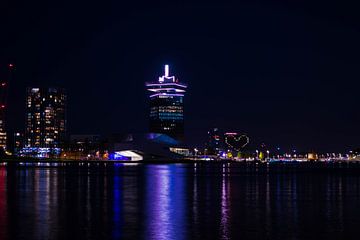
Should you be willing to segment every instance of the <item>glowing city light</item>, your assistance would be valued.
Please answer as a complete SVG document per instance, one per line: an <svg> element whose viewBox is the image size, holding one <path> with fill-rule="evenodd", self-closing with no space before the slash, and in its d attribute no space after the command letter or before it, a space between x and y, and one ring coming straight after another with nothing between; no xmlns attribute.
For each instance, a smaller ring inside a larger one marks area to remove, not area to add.
<svg viewBox="0 0 360 240"><path fill-rule="evenodd" d="M170 91L179 92L184 92L186 91L181 89L175 88L149 88L148 91L157 92L161 92L165 91L172 92Z"/></svg>
<svg viewBox="0 0 360 240"><path fill-rule="evenodd" d="M229 147L234 149L238 151L243 148L247 145L248 145L249 141L250 140L248 136L243 134L244 135L239 135L236 133L226 133L225 136L225 144L229 146ZM242 139L243 140L245 141L241 144ZM239 145L236 144L240 144L242 145L237 146Z"/></svg>
<svg viewBox="0 0 360 240"><path fill-rule="evenodd" d="M169 86L176 86L184 88L187 88L187 86L183 84L175 83L147 83L146 86L150 87L154 87Z"/></svg>
<svg viewBox="0 0 360 240"><path fill-rule="evenodd" d="M160 79L158 81L161 83L178 82L175 78L175 76L169 76L169 65L165 65L164 70L164 75L158 78Z"/></svg>
<svg viewBox="0 0 360 240"><path fill-rule="evenodd" d="M158 96L164 96L179 97L183 97L184 95L185 94L180 94L166 93L158 93L156 94L150 95L150 98Z"/></svg>

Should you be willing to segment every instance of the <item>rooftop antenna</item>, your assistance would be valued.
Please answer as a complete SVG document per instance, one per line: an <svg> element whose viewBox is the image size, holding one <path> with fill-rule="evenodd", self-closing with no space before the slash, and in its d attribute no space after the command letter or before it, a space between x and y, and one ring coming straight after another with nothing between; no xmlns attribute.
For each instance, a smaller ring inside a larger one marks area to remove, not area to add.
<svg viewBox="0 0 360 240"><path fill-rule="evenodd" d="M168 77L169 75L169 65L165 65L165 77Z"/></svg>

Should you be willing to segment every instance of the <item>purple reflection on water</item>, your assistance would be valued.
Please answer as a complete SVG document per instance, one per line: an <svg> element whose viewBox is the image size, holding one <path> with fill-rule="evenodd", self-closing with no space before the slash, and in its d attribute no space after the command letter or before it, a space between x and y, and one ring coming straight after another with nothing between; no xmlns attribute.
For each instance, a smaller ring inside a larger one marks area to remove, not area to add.
<svg viewBox="0 0 360 240"><path fill-rule="evenodd" d="M146 216L145 224L146 228L145 235L146 233L145 239L154 239L158 240L165 239L184 239L184 214L185 209L184 202L183 175L177 171L180 169L175 166L169 165L157 165L147 168L147 176L146 183L147 187L146 198Z"/></svg>
<svg viewBox="0 0 360 240"><path fill-rule="evenodd" d="M147 220L147 233L149 238L154 239L171 239L170 218L169 206L170 196L169 185L170 179L169 166L160 166L155 171L147 169L152 172L148 174L147 183L147 199L146 204L148 209L146 218Z"/></svg>

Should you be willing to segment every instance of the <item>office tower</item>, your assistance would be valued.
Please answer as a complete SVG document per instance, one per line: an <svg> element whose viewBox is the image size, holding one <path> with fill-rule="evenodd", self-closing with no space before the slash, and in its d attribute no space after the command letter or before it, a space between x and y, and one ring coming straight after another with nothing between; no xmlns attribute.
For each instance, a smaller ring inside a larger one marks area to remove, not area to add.
<svg viewBox="0 0 360 240"><path fill-rule="evenodd" d="M27 90L26 123L25 142L25 147L30 148L59 148L63 142L65 137L66 129L66 94L64 89L58 88L28 88Z"/></svg>
<svg viewBox="0 0 360 240"><path fill-rule="evenodd" d="M175 77L169 75L169 66L165 64L165 71L163 76L159 77L158 81L149 83L146 83L147 90L151 92L150 99L150 124L149 128L150 132L155 133L160 133L165 134L181 142L184 138L184 95L186 91L187 86L184 84L179 82Z"/></svg>
<svg viewBox="0 0 360 240"><path fill-rule="evenodd" d="M219 130L218 128L213 128L208 131L208 140L206 144L206 149L207 154L211 155L215 155L219 153L221 146L221 142Z"/></svg>

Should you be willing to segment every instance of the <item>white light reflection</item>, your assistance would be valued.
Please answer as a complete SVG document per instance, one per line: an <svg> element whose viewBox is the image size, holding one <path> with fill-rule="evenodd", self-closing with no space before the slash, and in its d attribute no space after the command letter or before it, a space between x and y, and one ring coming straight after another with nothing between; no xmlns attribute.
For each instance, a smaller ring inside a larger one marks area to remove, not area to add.
<svg viewBox="0 0 360 240"><path fill-rule="evenodd" d="M230 171L230 169L228 165L229 163L225 164L223 164L222 173L222 177L221 198L221 225L220 223L221 231L221 239L230 239L229 226L230 222L230 215L231 211L230 206L230 181L229 183L228 178Z"/></svg>
<svg viewBox="0 0 360 240"><path fill-rule="evenodd" d="M194 167L194 176L193 193L193 213L194 223L198 223L199 219L198 221L198 196L197 175L197 165L195 162Z"/></svg>

